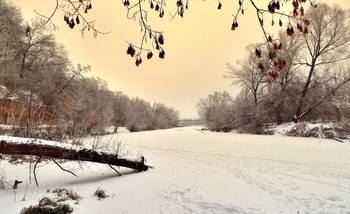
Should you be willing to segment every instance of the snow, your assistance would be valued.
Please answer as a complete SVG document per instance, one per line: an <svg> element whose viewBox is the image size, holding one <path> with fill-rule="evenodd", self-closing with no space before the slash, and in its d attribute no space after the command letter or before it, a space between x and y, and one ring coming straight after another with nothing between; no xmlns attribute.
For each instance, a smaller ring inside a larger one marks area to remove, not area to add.
<svg viewBox="0 0 350 214"><path fill-rule="evenodd" d="M6 96L8 92L7 88L5 86L1 85L0 86L0 99L4 99Z"/></svg>
<svg viewBox="0 0 350 214"><path fill-rule="evenodd" d="M246 135L233 133L217 133L202 131L200 127L184 127L173 129L132 133L122 133L117 136L128 150L136 156L144 155L148 163L154 168L142 173L136 173L132 170L124 168L119 169L123 176L118 177L114 171L107 166L101 164L68 162L62 163L63 167L75 172L79 177L77 178L61 170L53 163L41 163L37 171L38 179L40 187L36 187L34 181L29 185L28 163L13 165L2 159L0 166L6 173L7 180L11 185L15 179L24 181L15 192L11 189L0 190L0 213L19 213L22 208L37 204L43 196L53 196L46 190L65 187L78 193L82 198L77 205L70 201L75 213L241 213L266 214L289 213L313 214L318 213L350 214L350 141L343 143L332 140L313 138L298 138L294 137ZM99 201L93 194L98 188L104 189L109 197ZM111 135L104 138L109 141Z"/></svg>

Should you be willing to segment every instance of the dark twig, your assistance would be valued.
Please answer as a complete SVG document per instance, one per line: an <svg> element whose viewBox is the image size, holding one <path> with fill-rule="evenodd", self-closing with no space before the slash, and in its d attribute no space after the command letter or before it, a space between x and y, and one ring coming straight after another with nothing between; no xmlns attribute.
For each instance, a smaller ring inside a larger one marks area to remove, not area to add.
<svg viewBox="0 0 350 214"><path fill-rule="evenodd" d="M113 167L113 166L108 163L107 163L109 167L113 169L119 176L122 176L120 172Z"/></svg>
<svg viewBox="0 0 350 214"><path fill-rule="evenodd" d="M50 159L53 160L56 165L62 170L66 172L70 173L76 177L78 177L76 174L71 171L65 169L53 158Z"/></svg>
<svg viewBox="0 0 350 214"><path fill-rule="evenodd" d="M58 0L56 0L56 5L53 11L49 17L46 16L37 12L38 11L34 10L35 13L40 16L46 18L46 20L39 28L39 29L43 27L48 23L50 22L54 27L54 29L58 29L58 26L53 23L52 20L53 17L57 11L59 6Z"/></svg>
<svg viewBox="0 0 350 214"><path fill-rule="evenodd" d="M34 166L33 172L35 181L37 186L39 187L36 174L36 169L37 165L41 159L41 157L40 155Z"/></svg>

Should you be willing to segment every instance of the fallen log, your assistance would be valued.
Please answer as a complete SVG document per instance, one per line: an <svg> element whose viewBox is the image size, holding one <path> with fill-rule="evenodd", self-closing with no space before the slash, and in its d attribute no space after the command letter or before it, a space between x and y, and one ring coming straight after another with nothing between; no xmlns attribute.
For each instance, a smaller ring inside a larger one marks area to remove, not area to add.
<svg viewBox="0 0 350 214"><path fill-rule="evenodd" d="M86 161L99 163L103 164L107 164L110 166L117 166L129 168L134 169L138 171L148 171L149 166L145 165L143 157L138 161L119 158L118 155L107 151L90 149L79 147L72 147L72 145L68 144L61 143L49 141L43 141L35 139L26 140L19 138L14 138L6 137L12 140L2 139L0 141L0 154L17 155L32 155L40 157L46 157L52 159L61 159L77 161Z"/></svg>

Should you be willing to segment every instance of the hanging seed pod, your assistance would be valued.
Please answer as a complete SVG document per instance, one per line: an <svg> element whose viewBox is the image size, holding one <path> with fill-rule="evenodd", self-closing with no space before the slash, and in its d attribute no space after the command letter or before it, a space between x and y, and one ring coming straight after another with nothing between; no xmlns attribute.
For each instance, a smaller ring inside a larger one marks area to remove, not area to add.
<svg viewBox="0 0 350 214"><path fill-rule="evenodd" d="M80 20L78 15L76 18L76 24L80 24Z"/></svg>
<svg viewBox="0 0 350 214"><path fill-rule="evenodd" d="M268 6L268 11L271 13L275 13L275 9L274 2L270 2Z"/></svg>
<svg viewBox="0 0 350 214"><path fill-rule="evenodd" d="M142 62L142 58L141 57L137 57L136 62L135 61L136 66L139 66Z"/></svg>
<svg viewBox="0 0 350 214"><path fill-rule="evenodd" d="M74 19L72 18L69 24L69 26L72 30L74 28L75 24Z"/></svg>
<svg viewBox="0 0 350 214"><path fill-rule="evenodd" d="M263 57L262 56L262 53L260 49L258 48L256 48L255 53L255 55L259 58Z"/></svg>
<svg viewBox="0 0 350 214"><path fill-rule="evenodd" d="M150 51L149 53L148 51L147 58L147 59L151 59L153 57L153 53Z"/></svg>
<svg viewBox="0 0 350 214"><path fill-rule="evenodd" d="M272 43L272 41L273 41L271 36L268 37L268 42Z"/></svg>
<svg viewBox="0 0 350 214"><path fill-rule="evenodd" d="M165 57L165 53L164 50L161 50L159 53L159 58L163 59Z"/></svg>
<svg viewBox="0 0 350 214"><path fill-rule="evenodd" d="M160 10L159 15L160 18L163 18L164 14L164 10Z"/></svg>
<svg viewBox="0 0 350 214"><path fill-rule="evenodd" d="M176 3L177 8L178 7L182 7L183 5L183 4L182 0L178 0Z"/></svg>
<svg viewBox="0 0 350 214"><path fill-rule="evenodd" d="M293 0L292 4L293 4L294 9L298 9L299 8L299 4L298 0Z"/></svg>
<svg viewBox="0 0 350 214"><path fill-rule="evenodd" d="M235 30L238 26L238 24L237 20L234 20L231 27L231 30Z"/></svg>
<svg viewBox="0 0 350 214"><path fill-rule="evenodd" d="M277 10L280 10L280 2L278 0L275 7Z"/></svg>
<svg viewBox="0 0 350 214"><path fill-rule="evenodd" d="M260 62L259 61L258 67L259 69L262 73L265 72L265 68L263 64Z"/></svg>
<svg viewBox="0 0 350 214"><path fill-rule="evenodd" d="M162 34L160 34L159 38L158 36L158 41L160 45L164 45L164 38Z"/></svg>
<svg viewBox="0 0 350 214"><path fill-rule="evenodd" d="M221 10L222 6L222 4L219 0L218 9L219 10Z"/></svg>
<svg viewBox="0 0 350 214"><path fill-rule="evenodd" d="M289 26L287 29L287 34L288 36L292 36L294 34L294 30L292 26Z"/></svg>
<svg viewBox="0 0 350 214"><path fill-rule="evenodd" d="M129 0L125 0L124 2L124 6L126 6L126 7L130 6L130 4Z"/></svg>
<svg viewBox="0 0 350 214"><path fill-rule="evenodd" d="M297 17L299 15L297 9L294 9L293 12L293 17Z"/></svg>
<svg viewBox="0 0 350 214"><path fill-rule="evenodd" d="M134 57L136 51L135 50L132 46L133 45L129 45L129 46L126 53L129 55L131 55L131 57Z"/></svg>

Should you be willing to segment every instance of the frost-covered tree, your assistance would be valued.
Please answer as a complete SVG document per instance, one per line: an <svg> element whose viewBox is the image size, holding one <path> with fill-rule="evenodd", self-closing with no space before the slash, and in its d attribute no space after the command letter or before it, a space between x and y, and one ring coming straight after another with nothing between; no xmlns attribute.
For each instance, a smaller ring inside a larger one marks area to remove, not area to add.
<svg viewBox="0 0 350 214"><path fill-rule="evenodd" d="M205 98L200 99L200 100L197 104L198 113L200 117L206 124L209 129L215 131L228 131L232 130L232 126L234 118L234 116L232 113L232 98L228 92L224 91L225 92L215 92L209 95Z"/></svg>
<svg viewBox="0 0 350 214"><path fill-rule="evenodd" d="M303 53L298 60L299 64L306 67L306 75L302 90L293 119L296 122L304 117L320 104L334 91L350 80L350 75L348 75L337 83L334 87L330 88L327 93L314 102L308 102L308 93L328 78L326 76L332 76L337 72L335 64L346 61L349 62L350 58L350 16L349 10L340 9L340 6L335 6L331 7L326 4L320 4L316 9L307 11L306 17L310 22L309 33L304 35L304 41Z"/></svg>
<svg viewBox="0 0 350 214"><path fill-rule="evenodd" d="M5 84L14 81L12 81L14 74L13 74L17 68L19 62L16 59L18 51L21 47L21 41L23 33L22 21L22 16L19 9L4 0L0 0L0 61L0 78L1 83Z"/></svg>
<svg viewBox="0 0 350 214"><path fill-rule="evenodd" d="M112 123L114 127L114 132L117 132L118 128L122 126L126 126L127 122L129 118L131 105L129 97L121 92L116 92L114 93L112 109L113 109L113 114Z"/></svg>

